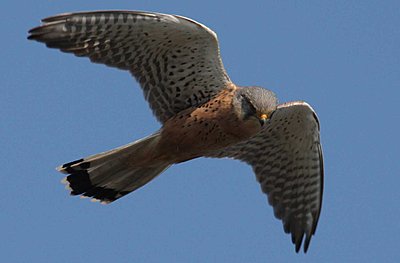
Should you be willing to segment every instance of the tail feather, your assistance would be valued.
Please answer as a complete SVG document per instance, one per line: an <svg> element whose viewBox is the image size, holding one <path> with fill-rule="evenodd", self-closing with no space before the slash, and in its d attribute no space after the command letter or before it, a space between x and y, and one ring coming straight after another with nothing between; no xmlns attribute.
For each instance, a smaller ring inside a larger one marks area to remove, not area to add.
<svg viewBox="0 0 400 263"><path fill-rule="evenodd" d="M67 163L57 168L57 170L68 175L63 181L71 192L71 195L81 195L85 197L91 197L105 203L109 203L139 188L149 182L168 168L172 164L160 161L148 162L143 162L148 154L152 151L158 142L160 134L155 132L155 134L121 147L105 152Z"/></svg>

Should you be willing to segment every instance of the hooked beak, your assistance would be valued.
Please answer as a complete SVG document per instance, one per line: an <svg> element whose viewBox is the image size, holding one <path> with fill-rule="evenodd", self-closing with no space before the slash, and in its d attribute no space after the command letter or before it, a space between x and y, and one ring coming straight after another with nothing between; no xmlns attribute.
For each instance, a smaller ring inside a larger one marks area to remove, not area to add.
<svg viewBox="0 0 400 263"><path fill-rule="evenodd" d="M266 114L261 114L259 121L260 121L261 126L264 126L266 123L268 119L268 115Z"/></svg>

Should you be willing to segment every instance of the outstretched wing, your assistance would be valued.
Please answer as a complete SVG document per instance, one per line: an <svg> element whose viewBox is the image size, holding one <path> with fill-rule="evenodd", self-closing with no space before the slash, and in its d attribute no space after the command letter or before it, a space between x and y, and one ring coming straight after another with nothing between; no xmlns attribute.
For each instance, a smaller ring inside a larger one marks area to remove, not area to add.
<svg viewBox="0 0 400 263"><path fill-rule="evenodd" d="M296 247L296 253L300 248L304 237L304 251L307 251L312 236L315 232L321 208L323 187L323 160L319 134L319 123L316 115L310 106L303 102L293 102L279 105L266 126L260 133L250 139L229 147L220 152L211 155L208 157L230 157L244 161L252 166L263 192L267 193L269 203L273 206L275 216L283 221L284 232L292 234L292 241Z"/></svg>
<svg viewBox="0 0 400 263"><path fill-rule="evenodd" d="M218 40L215 33L205 26L192 20L180 16L136 11L97 11L89 12L63 14L47 18L42 20L43 24L30 30L28 38L34 40L45 43L49 48L57 48L64 52L73 53L78 56L89 57L92 62L99 63L125 70L129 70L141 85L145 97L158 120L164 122L169 118L184 109L204 102L224 88L230 81L223 67L219 52Z"/></svg>

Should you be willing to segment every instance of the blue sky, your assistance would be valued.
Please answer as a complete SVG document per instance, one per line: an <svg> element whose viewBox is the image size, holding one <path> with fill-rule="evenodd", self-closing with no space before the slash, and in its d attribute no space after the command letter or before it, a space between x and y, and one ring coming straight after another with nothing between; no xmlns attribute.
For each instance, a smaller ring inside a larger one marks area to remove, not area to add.
<svg viewBox="0 0 400 263"><path fill-rule="evenodd" d="M1 262L81 262L85 261L114 262L395 262L400 258L400 190L399 140L400 116L398 109L400 93L400 1L121 1L6 1L1 2L2 14L0 96L1 171L0 256ZM159 128L142 96L138 85L129 74L49 49L43 45L26 40L27 30L38 25L41 18L63 12L100 9L120 9L143 10L184 15L205 24L218 33L224 64L232 80L240 85L259 85L275 91L282 102L301 99L310 103L319 114L325 161L325 181L323 207L318 228L307 254L296 254L288 236L283 233L281 222L276 220L250 168L245 164L230 160L199 159L174 166L147 186L108 206L104 206L69 196L60 183L62 176L54 168L60 164L119 146L149 134Z"/></svg>

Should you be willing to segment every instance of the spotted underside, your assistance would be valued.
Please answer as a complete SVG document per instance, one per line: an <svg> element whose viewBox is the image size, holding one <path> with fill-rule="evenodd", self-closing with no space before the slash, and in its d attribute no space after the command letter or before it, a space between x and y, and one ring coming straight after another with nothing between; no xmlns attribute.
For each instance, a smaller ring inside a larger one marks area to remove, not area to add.
<svg viewBox="0 0 400 263"><path fill-rule="evenodd" d="M28 38L44 43L49 47L84 57L89 57L92 62L99 63L125 70L129 70L141 85L145 97L158 120L164 122L177 113L189 107L203 103L223 89L230 81L223 67L219 52L218 40L215 33L203 25L187 18L179 16L145 12L131 11L99 11L97 12L88 12L64 14L43 19L43 25L31 30Z"/></svg>
<svg viewBox="0 0 400 263"><path fill-rule="evenodd" d="M307 251L312 236L315 232L322 204L323 176L323 160L319 134L319 125L317 117L309 105L303 102L293 102L279 105L264 129L256 136L212 154L208 156L221 158L228 157L243 161L251 165L261 186L262 191L267 194L269 203L273 206L275 216L283 221L284 231L292 234L292 241L296 246L296 252L300 249L304 235L304 251Z"/></svg>

